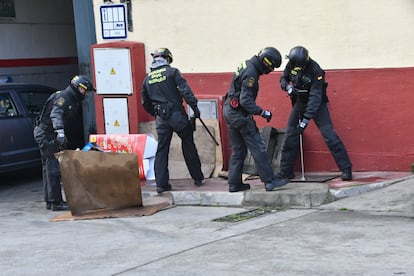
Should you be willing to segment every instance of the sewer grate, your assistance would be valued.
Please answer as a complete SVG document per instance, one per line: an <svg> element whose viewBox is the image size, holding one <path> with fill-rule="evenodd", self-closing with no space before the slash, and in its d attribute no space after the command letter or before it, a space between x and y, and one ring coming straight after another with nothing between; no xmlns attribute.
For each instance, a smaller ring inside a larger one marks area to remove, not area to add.
<svg viewBox="0 0 414 276"><path fill-rule="evenodd" d="M256 208L251 210L239 213L233 214L218 218L212 220L212 221L223 222L238 222L261 216L271 213L277 212L277 211L281 210L274 207L259 207L261 208Z"/></svg>

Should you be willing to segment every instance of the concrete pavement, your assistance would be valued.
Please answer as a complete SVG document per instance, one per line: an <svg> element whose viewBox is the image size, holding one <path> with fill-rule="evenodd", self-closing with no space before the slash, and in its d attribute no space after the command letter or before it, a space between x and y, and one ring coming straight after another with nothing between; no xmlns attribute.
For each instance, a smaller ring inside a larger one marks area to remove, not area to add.
<svg viewBox="0 0 414 276"><path fill-rule="evenodd" d="M287 185L270 192L265 192L263 183L257 177L244 182L251 184L251 190L229 194L227 180L223 178L210 178L205 180L204 186L200 187L194 187L192 179L178 179L170 180L173 190L164 194L172 199L173 204L178 205L211 206L245 207L252 206L272 206L281 208L300 207L307 208L316 207L339 199L357 195L376 189L387 186L414 176L411 172L387 172L380 171L376 172L354 172L354 177L353 181L342 181L337 173L333 172L313 173L306 174L306 182L302 182L298 176ZM142 183L142 194L144 198L153 197L157 196L154 181L147 181ZM317 182L317 180L330 179L323 182Z"/></svg>
<svg viewBox="0 0 414 276"><path fill-rule="evenodd" d="M42 199L41 178L30 178L12 183L5 183L3 179L0 188L0 275L163 275L414 275L414 219L414 177L405 176L377 189L330 203L306 208L287 208L239 222L218 222L213 219L246 211L248 207L179 206L162 211L151 216L77 221L49 222L58 213L45 210Z"/></svg>

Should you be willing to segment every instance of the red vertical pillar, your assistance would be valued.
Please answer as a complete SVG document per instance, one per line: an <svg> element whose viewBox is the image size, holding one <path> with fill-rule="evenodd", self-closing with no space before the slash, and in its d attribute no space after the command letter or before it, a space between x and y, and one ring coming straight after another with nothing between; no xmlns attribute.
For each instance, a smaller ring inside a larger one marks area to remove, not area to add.
<svg viewBox="0 0 414 276"><path fill-rule="evenodd" d="M134 134L138 133L138 128L139 122L145 122L149 120L149 116L143 109L141 103L141 89L142 83L146 75L145 52L145 48L143 43L127 41L117 41L115 42L111 42L91 45L90 50L91 50L93 79L97 82L97 76L101 71L99 70L108 70L108 68L98 68L101 62L97 62L94 49L102 48L111 49L129 49L130 59L130 72L122 72L125 74L131 73L132 83L132 91L127 93L101 94L99 90L99 83L95 83L98 92L94 95L96 115L96 129L99 134L106 134L105 123L105 115L103 102L104 98L127 98L129 133ZM116 65L121 67L125 65L122 64L117 64L117 61L112 60Z"/></svg>

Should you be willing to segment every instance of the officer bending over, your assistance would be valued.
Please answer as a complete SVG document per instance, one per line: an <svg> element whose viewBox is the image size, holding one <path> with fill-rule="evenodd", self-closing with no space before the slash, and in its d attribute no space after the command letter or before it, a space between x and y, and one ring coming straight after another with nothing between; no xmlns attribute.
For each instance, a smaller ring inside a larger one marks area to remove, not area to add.
<svg viewBox="0 0 414 276"><path fill-rule="evenodd" d="M142 87L142 104L145 110L151 115L156 117L156 127L158 138L158 145L154 165L155 177L157 188L157 192L161 193L172 189L169 179L168 158L171 140L174 131L181 138L182 144L182 150L186 165L196 186L202 186L204 177L201 168L201 162L194 141L192 125L189 123L188 116L183 107L183 99L193 109L195 117L200 118L200 112L197 105L198 101L182 76L179 70L170 66L173 60L172 53L166 48L159 48L152 53L153 61L150 68L150 71L144 80Z"/></svg>
<svg viewBox="0 0 414 276"><path fill-rule="evenodd" d="M256 104L256 100L259 89L259 79L261 75L268 74L281 65L281 56L278 50L272 47L266 47L250 59L243 62L234 74L229 91L226 95L226 98L223 109L223 114L228 126L232 153L229 164L228 182L229 184L229 192L236 192L250 189L250 185L242 182L242 177L244 162L248 149L252 156L261 181L265 183L265 189L268 191L288 183L288 179L276 179L270 162L267 158L265 145L254 120L253 115L259 115L264 118L269 122L272 118L272 114L269 110L265 110Z"/></svg>
<svg viewBox="0 0 414 276"><path fill-rule="evenodd" d="M325 80L325 73L316 62L309 57L308 50L301 46L297 46L291 49L287 57L289 61L285 68L280 80L281 88L288 93L292 102L292 110L289 117L285 137L285 141L282 150L279 178L294 178L294 167L299 145L300 137L312 118L315 122L337 165L342 172L342 180L352 180L352 165L347 153L345 146L334 130L327 104L328 102L326 91L328 84Z"/></svg>
<svg viewBox="0 0 414 276"><path fill-rule="evenodd" d="M34 130L34 137L39 147L42 158L42 165L44 189L44 199L46 202L46 209L56 211L69 210L68 205L62 200L61 185L61 179L59 163L54 154L55 153L65 149L67 144L67 140L64 129L68 119L74 116L73 112L79 112L81 103L89 91L96 91L91 81L86 76L75 76L71 81L69 86L64 90L53 93L48 99L42 109L41 115L37 120Z"/></svg>

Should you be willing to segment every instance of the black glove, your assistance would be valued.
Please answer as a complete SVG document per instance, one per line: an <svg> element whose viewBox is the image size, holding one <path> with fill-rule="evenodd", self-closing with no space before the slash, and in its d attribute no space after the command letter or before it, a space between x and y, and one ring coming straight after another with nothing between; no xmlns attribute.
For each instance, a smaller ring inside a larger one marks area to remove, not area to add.
<svg viewBox="0 0 414 276"><path fill-rule="evenodd" d="M58 143L61 149L64 149L67 143L67 139L64 132L64 129L59 129L55 131L56 133L56 140Z"/></svg>
<svg viewBox="0 0 414 276"><path fill-rule="evenodd" d="M260 115L262 117L266 119L268 123L269 121L270 123L270 121L272 117L272 113L268 110L263 110Z"/></svg>
<svg viewBox="0 0 414 276"><path fill-rule="evenodd" d="M195 130L196 132L196 117L193 115L191 115L189 121L190 124L194 132Z"/></svg>
<svg viewBox="0 0 414 276"><path fill-rule="evenodd" d="M303 134L303 133L307 126L310 120L306 118L303 118L299 123L297 126L297 130L298 134Z"/></svg>
<svg viewBox="0 0 414 276"><path fill-rule="evenodd" d="M194 106L191 107L194 113L194 117L196 118L200 118L201 114L200 115L200 111L197 105L196 106L192 107Z"/></svg>
<svg viewBox="0 0 414 276"><path fill-rule="evenodd" d="M58 148L57 141L52 139L52 140L44 142L43 147L44 147L43 149L47 151L48 156L53 156L53 154L59 151Z"/></svg>

